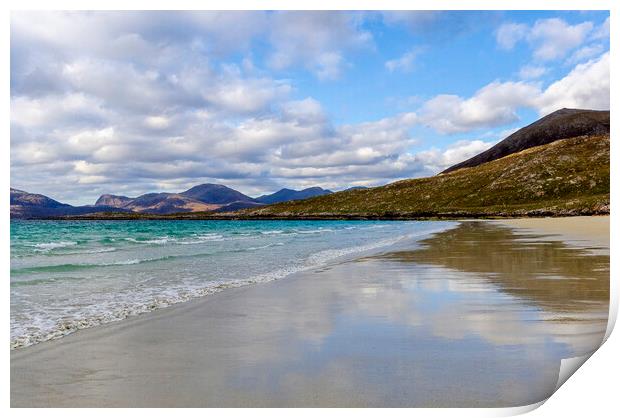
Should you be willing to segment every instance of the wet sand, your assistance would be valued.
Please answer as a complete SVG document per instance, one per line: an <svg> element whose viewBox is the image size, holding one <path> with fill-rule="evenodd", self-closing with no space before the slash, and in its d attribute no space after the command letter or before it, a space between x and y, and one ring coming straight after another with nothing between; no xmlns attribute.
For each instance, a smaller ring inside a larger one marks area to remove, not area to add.
<svg viewBox="0 0 620 418"><path fill-rule="evenodd" d="M609 251L602 241L581 234L578 243L557 239L557 222L562 222L562 230L594 231L590 223L602 218L574 218L521 224L471 220L421 241L265 284L231 290L124 321L87 330L11 353L11 405L16 406L414 406L426 407L493 406L522 406L548 397L555 387L561 359L584 354L598 347L605 333L609 295Z"/></svg>
<svg viewBox="0 0 620 418"><path fill-rule="evenodd" d="M529 218L509 219L498 221L499 223L524 230L537 233L548 234L547 238L555 238L560 240L567 241L573 244L593 245L597 245L608 248L610 241L610 216L597 216L595 217L575 217L553 218Z"/></svg>

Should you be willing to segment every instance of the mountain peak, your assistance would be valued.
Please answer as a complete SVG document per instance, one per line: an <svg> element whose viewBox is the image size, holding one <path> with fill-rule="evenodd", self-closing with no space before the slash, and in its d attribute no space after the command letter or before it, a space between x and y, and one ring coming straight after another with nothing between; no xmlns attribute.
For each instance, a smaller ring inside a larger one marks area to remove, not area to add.
<svg viewBox="0 0 620 418"><path fill-rule="evenodd" d="M543 117L531 124L515 132L491 148L467 160L452 166L442 172L444 174L458 169L477 166L532 147L543 145L562 139L587 135L604 135L610 133L610 111L603 111L562 108Z"/></svg>
<svg viewBox="0 0 620 418"><path fill-rule="evenodd" d="M272 194L261 196L255 199L258 202L266 204L270 204L294 200L300 200L332 193L332 191L321 188L322 187L315 186L298 191L296 190L284 188Z"/></svg>
<svg viewBox="0 0 620 418"><path fill-rule="evenodd" d="M242 193L221 184L204 183L193 187L179 194L208 204L219 204L223 205L235 202L254 202L254 199Z"/></svg>
<svg viewBox="0 0 620 418"><path fill-rule="evenodd" d="M117 207L121 207L130 202L132 199L128 197L119 195L108 194L104 194L99 197L95 203L95 206L104 206Z"/></svg>

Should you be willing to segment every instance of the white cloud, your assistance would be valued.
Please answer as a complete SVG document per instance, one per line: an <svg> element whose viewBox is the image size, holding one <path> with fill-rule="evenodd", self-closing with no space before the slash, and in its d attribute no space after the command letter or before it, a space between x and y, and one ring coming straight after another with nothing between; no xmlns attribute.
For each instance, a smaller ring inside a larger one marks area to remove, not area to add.
<svg viewBox="0 0 620 418"><path fill-rule="evenodd" d="M496 143L494 142L486 142L479 140L461 140L451 145L443 151L434 148L429 150L418 153L415 157L418 160L431 172L440 172L453 165L466 160L488 149Z"/></svg>
<svg viewBox="0 0 620 418"><path fill-rule="evenodd" d="M537 107L540 114L544 115L561 108L581 108L605 110L610 109L610 64L609 53L605 53L599 58L577 66L566 76L550 85L537 100Z"/></svg>
<svg viewBox="0 0 620 418"><path fill-rule="evenodd" d="M61 148L65 148L65 151L75 156L87 158L104 148L119 145L119 139L113 127L107 127L107 128L96 130L82 130L74 134L69 136L65 142L59 145Z"/></svg>
<svg viewBox="0 0 620 418"><path fill-rule="evenodd" d="M290 85L286 82L282 82L266 78L241 78L225 79L219 79L215 86L204 86L203 95L210 103L220 109L242 114L247 113L254 113L263 110L272 103L286 97L290 93L291 89Z"/></svg>
<svg viewBox="0 0 620 418"><path fill-rule="evenodd" d="M159 130L168 128L170 125L170 119L164 116L148 116L145 120L145 125L150 128L155 130Z"/></svg>
<svg viewBox="0 0 620 418"><path fill-rule="evenodd" d="M592 22L584 22L573 25L568 24L564 20L557 18L537 20L531 28L525 24L509 23L502 24L496 34L496 40L498 45L501 49L510 50L519 42L525 40L532 46L534 58L544 61L554 60L566 56L567 53L583 44L588 39L588 35L592 32L594 26Z"/></svg>
<svg viewBox="0 0 620 418"><path fill-rule="evenodd" d="M36 97L20 96L11 97L11 123L20 126L24 126L34 129L46 129L51 130L59 126L70 124L83 124L102 123L109 117L110 113L100 99L80 92L75 92L61 95Z"/></svg>
<svg viewBox="0 0 620 418"><path fill-rule="evenodd" d="M381 14L385 23L393 25L396 24L404 25L413 30L415 30L426 27L435 22L441 17L442 11L425 11L403 10L399 11L395 10L390 10L388 11L382 11Z"/></svg>
<svg viewBox="0 0 620 418"><path fill-rule="evenodd" d="M561 19L555 18L539 20L533 26L527 38L536 45L534 56L539 59L544 60L551 60L565 56L567 52L581 45L593 28L592 22L585 22L571 26Z"/></svg>
<svg viewBox="0 0 620 418"><path fill-rule="evenodd" d="M282 106L282 113L285 120L293 120L299 123L322 123L327 121L327 117L318 101L310 97L301 100L285 102Z"/></svg>
<svg viewBox="0 0 620 418"><path fill-rule="evenodd" d="M607 17L606 19L601 26L596 29L592 35L592 39L599 40L609 40L610 34L610 17Z"/></svg>
<svg viewBox="0 0 620 418"><path fill-rule="evenodd" d="M478 90L472 97L465 99L455 95L439 95L428 101L423 105L420 111L420 118L425 124L442 133L450 133L463 132L484 127L493 127L519 120L515 110L522 106L532 106L535 99L540 93L539 89L534 85L523 82L493 82Z"/></svg>
<svg viewBox="0 0 620 418"><path fill-rule="evenodd" d="M129 62L120 63L108 60L79 58L65 63L59 78L68 89L81 92L100 99L111 108L118 109L122 108L136 112L156 112L164 106L175 105L186 105L201 99L195 91L183 90L174 85L169 74L149 69L140 69Z"/></svg>
<svg viewBox="0 0 620 418"><path fill-rule="evenodd" d="M271 26L270 40L274 50L269 60L271 67L277 69L285 69L295 65L300 64L317 75L321 79L328 80L338 78L346 64L341 50L366 48L372 45L372 35L359 27L359 22L353 14L342 12L314 12L283 12L275 14L270 22Z"/></svg>
<svg viewBox="0 0 620 418"><path fill-rule="evenodd" d="M535 79L539 78L546 73L547 73L548 69L546 67L542 66L526 65L519 70L519 78L526 80L529 79Z"/></svg>
<svg viewBox="0 0 620 418"><path fill-rule="evenodd" d="M340 78L344 65L344 60L340 52L322 52L315 57L316 68L314 70L318 78L322 80L334 80Z"/></svg>
<svg viewBox="0 0 620 418"><path fill-rule="evenodd" d="M106 164L101 164L91 163L87 161L83 160L79 160L74 162L74 166L75 172L87 175L100 175L104 174L109 170L109 166Z"/></svg>
<svg viewBox="0 0 620 418"><path fill-rule="evenodd" d="M361 20L356 12L326 11L293 12L287 11L270 12L262 11L192 11L106 12L12 12L11 17L11 45L26 43L36 47L36 53L66 60L78 57L85 59L96 57L100 60L130 61L143 66L172 67L187 63L187 59L198 60L207 55L224 56L249 50L254 42L264 42L272 68L283 69L298 66L306 68L322 79L337 79L348 65L344 52L372 46L372 35L361 28ZM15 55L12 68L31 66L29 61Z"/></svg>
<svg viewBox="0 0 620 418"><path fill-rule="evenodd" d="M567 59L566 64L573 65L596 56L600 56L605 49L603 45L599 44L592 44L583 47L577 50Z"/></svg>
<svg viewBox="0 0 620 418"><path fill-rule="evenodd" d="M490 143L479 140L473 140L471 141L459 141L445 150L442 154L444 165L450 166L468 159L490 148L495 143Z"/></svg>
<svg viewBox="0 0 620 418"><path fill-rule="evenodd" d="M577 65L568 75L550 85L546 89L542 89L540 83L530 81L512 82L493 82L478 90L472 97L466 98L454 95L438 95L423 104L418 113L419 121L441 133L447 134L470 131L483 128L504 125L518 120L517 109L522 108L533 108L542 116L564 107L607 110L610 105L610 96L609 52L601 56L586 63Z"/></svg>
<svg viewBox="0 0 620 418"><path fill-rule="evenodd" d="M417 56L421 51L414 49L405 53L400 57L396 59L386 61L385 66L388 71L391 72L397 71L408 72L412 71L414 66L414 61Z"/></svg>
<svg viewBox="0 0 620 418"><path fill-rule="evenodd" d="M525 38L529 30L526 24L506 23L500 26L496 33L496 40L500 48L507 50L509 50L513 48L515 44Z"/></svg>

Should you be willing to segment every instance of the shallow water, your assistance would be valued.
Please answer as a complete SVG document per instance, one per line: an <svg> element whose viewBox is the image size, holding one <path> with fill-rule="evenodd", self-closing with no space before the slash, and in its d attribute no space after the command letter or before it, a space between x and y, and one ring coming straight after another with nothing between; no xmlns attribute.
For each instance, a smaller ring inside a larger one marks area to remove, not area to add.
<svg viewBox="0 0 620 418"><path fill-rule="evenodd" d="M11 221L11 347L16 348L63 336L76 330L114 321L229 288L279 279L293 272L323 265L335 258L389 245L405 238L419 236L429 231L447 228L452 223L335 221L315 222L301 221Z"/></svg>

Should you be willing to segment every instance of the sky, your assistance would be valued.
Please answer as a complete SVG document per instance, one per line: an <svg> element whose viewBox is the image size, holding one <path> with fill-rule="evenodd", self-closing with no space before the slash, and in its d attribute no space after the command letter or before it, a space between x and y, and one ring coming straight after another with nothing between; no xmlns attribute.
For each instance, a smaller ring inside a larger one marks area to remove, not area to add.
<svg viewBox="0 0 620 418"><path fill-rule="evenodd" d="M103 192L132 196L154 191L179 192L199 183L221 183L254 197L286 187L299 189L314 186L338 190L354 186L375 186L406 178L429 176L485 150L514 131L561 107L609 110L609 12L601 11L478 12L474 11L304 12L279 11L221 12L11 12L11 187L46 195L66 203L91 205Z"/></svg>

